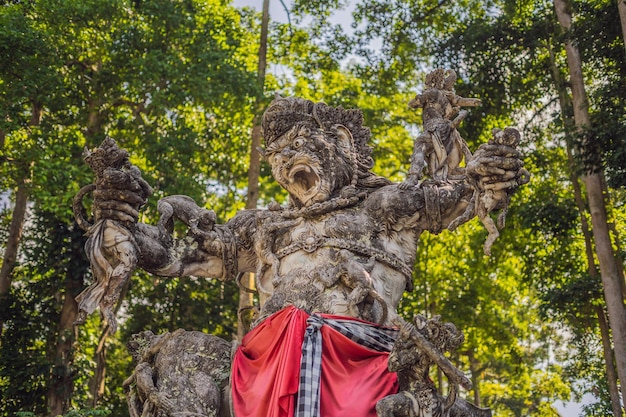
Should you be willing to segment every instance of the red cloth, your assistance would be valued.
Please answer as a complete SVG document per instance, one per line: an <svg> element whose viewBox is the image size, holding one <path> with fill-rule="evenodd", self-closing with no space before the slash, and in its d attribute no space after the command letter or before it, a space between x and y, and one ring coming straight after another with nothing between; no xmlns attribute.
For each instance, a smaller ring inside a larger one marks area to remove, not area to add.
<svg viewBox="0 0 626 417"><path fill-rule="evenodd" d="M232 384L233 404L236 417L293 417L296 405L299 380L301 351L308 313L291 306L271 315L245 337L235 354L232 371ZM323 339L321 391L321 417L339 417L349 416L376 417L375 404L381 398L398 392L397 375L387 370L388 353L371 350L352 341L328 326L323 326L321 330ZM322 315L330 318L338 316Z"/></svg>

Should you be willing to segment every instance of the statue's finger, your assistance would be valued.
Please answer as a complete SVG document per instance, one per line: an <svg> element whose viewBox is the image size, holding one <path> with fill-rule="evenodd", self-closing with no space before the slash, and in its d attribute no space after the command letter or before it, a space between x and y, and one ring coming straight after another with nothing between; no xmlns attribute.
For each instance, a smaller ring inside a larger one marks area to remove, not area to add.
<svg viewBox="0 0 626 417"><path fill-rule="evenodd" d="M496 156L485 156L478 158L474 159L469 165L468 163L468 168L475 166L482 166L495 167L499 168L503 170L512 170L516 171L520 169L524 164L521 160L513 158L509 158Z"/></svg>
<svg viewBox="0 0 626 417"><path fill-rule="evenodd" d="M483 144L478 149L475 154L483 154L499 156L513 158L521 159L521 152L509 146L496 144Z"/></svg>
<svg viewBox="0 0 626 417"><path fill-rule="evenodd" d="M484 187L485 190L491 190L498 191L517 187L518 185L517 181L515 180L511 180L509 181L501 182L490 184L485 184Z"/></svg>
<svg viewBox="0 0 626 417"><path fill-rule="evenodd" d="M506 170L496 166L480 165L470 170L469 174L475 176L476 174L481 177L497 176L501 176L505 174Z"/></svg>

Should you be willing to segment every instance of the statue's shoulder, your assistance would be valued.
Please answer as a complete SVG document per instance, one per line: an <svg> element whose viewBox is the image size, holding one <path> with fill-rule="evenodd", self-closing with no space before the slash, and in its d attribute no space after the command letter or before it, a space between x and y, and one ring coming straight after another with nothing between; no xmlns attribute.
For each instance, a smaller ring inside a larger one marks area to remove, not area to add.
<svg viewBox="0 0 626 417"><path fill-rule="evenodd" d="M263 218L269 215L269 211L265 209L244 209L237 212L231 219L227 221L226 225L235 233L239 231L255 229L257 224L258 220Z"/></svg>
<svg viewBox="0 0 626 417"><path fill-rule="evenodd" d="M423 199L424 192L423 188L418 185L406 188L399 185L399 183L393 183L381 187L370 193L366 199L366 202L370 204L374 202L387 203L397 203L403 201L418 201Z"/></svg>
<svg viewBox="0 0 626 417"><path fill-rule="evenodd" d="M418 211L422 210L424 206L424 190L418 186L407 188L400 187L396 182L388 185L381 187L370 193L363 203L362 208L367 211L369 215L378 218L386 218L388 217L396 219L406 216L412 216Z"/></svg>

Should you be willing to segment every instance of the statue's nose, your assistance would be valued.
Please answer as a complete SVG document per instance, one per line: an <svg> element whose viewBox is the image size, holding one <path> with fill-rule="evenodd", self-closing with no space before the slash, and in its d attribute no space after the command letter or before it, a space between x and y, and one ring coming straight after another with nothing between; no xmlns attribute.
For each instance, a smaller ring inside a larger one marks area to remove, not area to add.
<svg viewBox="0 0 626 417"><path fill-rule="evenodd" d="M273 159L276 164L284 164L288 162L295 153L295 151L294 151L289 148L285 148L278 153L274 154Z"/></svg>
<svg viewBox="0 0 626 417"><path fill-rule="evenodd" d="M288 148L284 148L281 152L281 156L283 156L283 158L291 158L296 152L292 150L293 149L286 147Z"/></svg>

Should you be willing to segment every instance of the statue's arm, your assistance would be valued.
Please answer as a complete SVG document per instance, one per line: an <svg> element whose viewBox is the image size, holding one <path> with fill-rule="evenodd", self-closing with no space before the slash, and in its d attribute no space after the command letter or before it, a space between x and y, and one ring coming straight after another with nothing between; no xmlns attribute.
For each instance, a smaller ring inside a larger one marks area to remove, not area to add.
<svg viewBox="0 0 626 417"><path fill-rule="evenodd" d="M473 188L466 182L446 183L433 180L426 180L418 185L408 188L403 187L399 184L393 184L382 188L371 195L367 203L371 217L383 223L384 228L390 230L413 229L419 232L427 230L433 233L438 233L445 228L467 208L473 194Z"/></svg>
<svg viewBox="0 0 626 417"><path fill-rule="evenodd" d="M198 235L189 234L183 237L175 238L163 235L158 227L142 223L137 223L135 238L140 253L138 267L158 276L169 277L194 275L199 277L216 278L224 280L232 280L238 272L246 272L255 270L256 265L251 243L254 237L257 216L258 210L243 210L225 224L213 226L212 230Z"/></svg>
<svg viewBox="0 0 626 417"><path fill-rule="evenodd" d="M418 231L428 230L434 233L438 233L445 228L452 230L478 215L476 208L481 202L481 194L486 190L491 190L500 194L502 200L508 200L518 187L528 182L529 174L524 168L520 153L511 146L490 143L482 145L467 164L466 177L461 181L441 181L430 179L410 187L405 187L395 184L384 187L373 193L368 202L372 217L384 222L387 229L414 229Z"/></svg>

